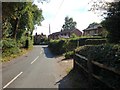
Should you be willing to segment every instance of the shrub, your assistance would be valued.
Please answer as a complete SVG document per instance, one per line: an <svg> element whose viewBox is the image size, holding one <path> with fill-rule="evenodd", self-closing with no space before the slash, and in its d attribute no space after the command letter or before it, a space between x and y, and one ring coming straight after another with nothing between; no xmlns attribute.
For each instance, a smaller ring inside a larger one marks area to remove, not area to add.
<svg viewBox="0 0 120 90"><path fill-rule="evenodd" d="M69 39L55 40L51 40L48 45L48 46L53 53L56 54L62 54L69 51L73 51L77 46L77 41L79 41L75 38L76 39Z"/></svg>
<svg viewBox="0 0 120 90"><path fill-rule="evenodd" d="M85 39L85 44L88 45L97 45L106 43L106 39L87 39L86 41Z"/></svg>
<svg viewBox="0 0 120 90"><path fill-rule="evenodd" d="M76 49L76 52L82 55L87 57L88 58L92 58L92 60L94 60L104 64L110 67L114 67L115 69L119 69L120 71L120 45L115 45L108 44L104 45L93 45L95 46L91 45L88 45L80 47Z"/></svg>
<svg viewBox="0 0 120 90"><path fill-rule="evenodd" d="M65 52L65 48L64 50L63 46L65 42L65 40L54 40L50 41L48 46L53 53L56 54L61 54Z"/></svg>
<svg viewBox="0 0 120 90"><path fill-rule="evenodd" d="M73 58L74 52L72 51L68 51L70 52L66 52L64 55L66 60L67 59Z"/></svg>
<svg viewBox="0 0 120 90"><path fill-rule="evenodd" d="M4 39L2 41L3 46L2 49L2 57L9 56L12 54L16 54L20 52L20 49L18 48L15 40L8 38Z"/></svg>

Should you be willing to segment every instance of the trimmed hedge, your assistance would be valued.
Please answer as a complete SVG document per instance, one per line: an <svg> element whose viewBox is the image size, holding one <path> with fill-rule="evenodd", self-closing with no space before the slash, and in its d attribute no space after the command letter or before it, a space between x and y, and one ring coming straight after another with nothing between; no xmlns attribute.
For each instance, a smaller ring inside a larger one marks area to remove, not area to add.
<svg viewBox="0 0 120 90"><path fill-rule="evenodd" d="M64 53L67 52L75 50L78 45L80 46L87 45L95 45L102 44L106 43L106 40L105 39L97 38L72 38L68 39L56 40L51 40L48 44L49 47L51 51L55 54L59 55Z"/></svg>
<svg viewBox="0 0 120 90"><path fill-rule="evenodd" d="M48 46L50 49L54 54L59 54L57 55L62 54L66 51L65 50L64 43L65 45L65 40L51 40L48 45Z"/></svg>
<svg viewBox="0 0 120 90"><path fill-rule="evenodd" d="M105 44L107 42L106 39L86 39L85 42L86 45L94 45Z"/></svg>
<svg viewBox="0 0 120 90"><path fill-rule="evenodd" d="M72 39L68 39L56 40L51 40L48 45L48 46L53 53L58 55L71 51L75 50L76 46L77 48L78 39L76 38L74 39L73 37Z"/></svg>

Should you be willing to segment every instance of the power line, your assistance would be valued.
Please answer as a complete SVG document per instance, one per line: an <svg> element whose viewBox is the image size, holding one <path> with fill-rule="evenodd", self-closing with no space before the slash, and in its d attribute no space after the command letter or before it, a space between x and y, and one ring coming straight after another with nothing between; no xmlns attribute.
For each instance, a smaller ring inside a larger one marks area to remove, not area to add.
<svg viewBox="0 0 120 90"><path fill-rule="evenodd" d="M62 5L63 5L64 1L65 0L61 0L63 1L61 2L59 8L58 6L58 10L54 18L53 17L53 21L57 16L60 10Z"/></svg>

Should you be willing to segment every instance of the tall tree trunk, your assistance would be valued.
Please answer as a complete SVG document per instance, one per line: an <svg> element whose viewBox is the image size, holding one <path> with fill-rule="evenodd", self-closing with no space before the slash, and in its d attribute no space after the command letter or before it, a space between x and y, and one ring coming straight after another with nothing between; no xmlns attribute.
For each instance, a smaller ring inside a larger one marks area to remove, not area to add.
<svg viewBox="0 0 120 90"><path fill-rule="evenodd" d="M19 19L17 17L15 21L15 25L14 28L15 26L13 34L13 38L16 39L16 37L18 29Z"/></svg>

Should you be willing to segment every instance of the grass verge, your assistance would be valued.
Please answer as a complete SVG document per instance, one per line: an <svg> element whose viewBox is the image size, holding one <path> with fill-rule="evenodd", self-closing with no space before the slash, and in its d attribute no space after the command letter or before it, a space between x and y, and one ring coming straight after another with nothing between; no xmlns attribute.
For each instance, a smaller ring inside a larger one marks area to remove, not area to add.
<svg viewBox="0 0 120 90"><path fill-rule="evenodd" d="M11 56L2 57L2 54L0 57L0 62L7 62L13 59L23 55L28 53L29 51L33 49L33 47L28 48L30 49L23 49L23 47L19 53L10 55Z"/></svg>

